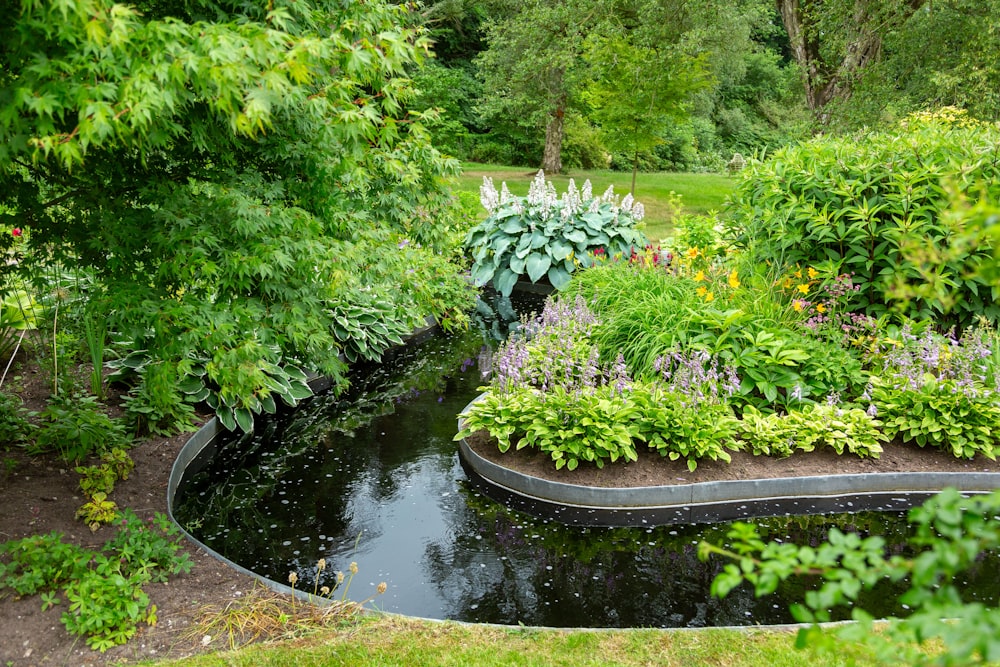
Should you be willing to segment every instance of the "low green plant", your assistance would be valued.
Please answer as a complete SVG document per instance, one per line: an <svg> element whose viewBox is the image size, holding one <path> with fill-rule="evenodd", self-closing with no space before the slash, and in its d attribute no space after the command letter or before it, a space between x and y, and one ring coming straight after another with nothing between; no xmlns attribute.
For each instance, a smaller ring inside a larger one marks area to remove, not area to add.
<svg viewBox="0 0 1000 667"><path fill-rule="evenodd" d="M981 553L1000 548L1000 492L966 498L953 489L946 489L909 513L909 522L913 527L906 556L887 552L885 539L877 534L866 538L832 528L826 541L817 546L797 545L786 540L765 542L755 526L737 522L729 532L726 547L702 542L698 555L704 560L717 555L730 561L712 583L712 595L723 598L744 582L751 584L757 597L773 592L781 582L791 578L820 578L822 584L806 589L802 601L792 605L791 612L797 621L810 624L800 629L796 647L819 647L827 656L840 655L845 644L866 646L882 663L916 665L961 665L991 663L1000 660L1000 609L969 598L957 589L963 573L978 566ZM859 594L885 580L910 582L898 602L909 611L905 618L890 618L876 627L876 619L859 605ZM818 623L830 620L834 607L850 607L853 623L822 627Z"/></svg>
<svg viewBox="0 0 1000 667"><path fill-rule="evenodd" d="M396 306L391 297L380 291L360 290L350 294L346 299L331 305L330 312L335 337L342 346L342 351L347 360L352 363L361 360L377 361L388 348L403 344L403 338L411 333L416 325L424 323L410 318L400 318L397 314Z"/></svg>
<svg viewBox="0 0 1000 667"><path fill-rule="evenodd" d="M95 569L66 585L65 592L69 608L61 616L61 621L70 633L85 637L88 646L103 653L114 646L125 643L137 633L139 623L156 624L156 606L151 604L148 596L141 587L145 582L139 574L128 577L116 572L109 558L99 555L95 559Z"/></svg>
<svg viewBox="0 0 1000 667"><path fill-rule="evenodd" d="M85 496L93 498L95 493L99 492L108 495L113 491L118 480L127 480L129 475L134 468L134 462L125 450L121 448L114 448L103 453L100 458L100 464L91 466L76 466L75 471L82 476L79 485Z"/></svg>
<svg viewBox="0 0 1000 667"><path fill-rule="evenodd" d="M95 466L77 466L74 470L81 475L79 487L82 493L89 498L93 498L96 493L101 493L106 496L114 491L118 477L115 471L111 466L105 465L99 465Z"/></svg>
<svg viewBox="0 0 1000 667"><path fill-rule="evenodd" d="M476 285L491 283L499 294L509 295L518 280L526 276L533 283L545 278L557 289L564 289L578 266L586 267L593 263L593 251L600 251L607 256L628 255L648 245L647 238L636 228L643 216L643 207L629 195L620 201L610 187L603 196L593 197L589 180L579 191L572 180L562 198L558 197L552 184L546 181L543 172L539 171L525 197L514 196L503 186L499 194L487 176L481 189L481 200L489 216L469 231L464 243L473 256L472 278Z"/></svg>
<svg viewBox="0 0 1000 667"><path fill-rule="evenodd" d="M645 441L650 447L672 460L684 459L689 470L694 471L701 460L730 461L732 456L725 450L738 448L735 438L738 423L728 403L712 402L702 402L694 405L682 394L671 391L664 391L652 385L637 384L629 393L629 399L635 406L635 428L637 438Z"/></svg>
<svg viewBox="0 0 1000 667"><path fill-rule="evenodd" d="M127 576L141 575L144 580L163 583L171 575L189 572L192 566L189 556L181 550L180 539L181 533L173 523L162 513L158 513L144 521L129 509L124 509L116 518L119 528L115 536L104 545L103 551L116 555L118 571Z"/></svg>
<svg viewBox="0 0 1000 667"><path fill-rule="evenodd" d="M20 398L14 395L0 392L0 441L8 447L14 444L24 442L29 440L34 429L33 425L28 420Z"/></svg>
<svg viewBox="0 0 1000 667"><path fill-rule="evenodd" d="M891 439L880 428L882 424L860 408L824 404L808 404L784 414L761 412L751 405L744 406L739 425L739 436L755 455L786 457L797 451L811 452L820 447L829 447L841 455L846 452L864 458L878 458L882 451L882 443Z"/></svg>
<svg viewBox="0 0 1000 667"><path fill-rule="evenodd" d="M891 437L899 437L905 442L914 442L921 447L929 445L952 453L955 457L969 459L981 455L993 460L1000 442L1000 408L994 395L987 395L970 392L951 379L941 380L928 374L919 387L899 386L873 377L872 399L884 424L884 432Z"/></svg>
<svg viewBox="0 0 1000 667"><path fill-rule="evenodd" d="M80 578L87 571L94 554L76 545L63 542L61 533L53 532L46 535L31 536L17 540L0 543L0 582L0 590L8 588L21 596L33 595L40 592L56 590L71 581Z"/></svg>
<svg viewBox="0 0 1000 667"><path fill-rule="evenodd" d="M118 507L116 503L108 499L107 493L100 491L95 491L84 504L77 509L75 517L84 521L93 532L97 531L101 525L112 523L118 515Z"/></svg>
<svg viewBox="0 0 1000 667"><path fill-rule="evenodd" d="M38 413L39 425L35 441L28 446L28 452L35 455L53 451L66 462L77 463L93 454L99 454L116 447L126 448L130 441L124 424L106 414L104 407L95 396L76 393L71 395L56 395L50 398L48 405Z"/></svg>
<svg viewBox="0 0 1000 667"><path fill-rule="evenodd" d="M19 595L41 595L43 611L59 603L55 592L62 589L69 606L60 619L68 631L86 638L88 646L102 652L113 646L124 643L136 633L139 623L156 624L156 608L142 588L149 581L166 581L169 575L190 571L191 565L188 555L182 552L178 540L179 532L163 514L158 514L144 522L129 509L114 516L120 527L115 536L98 551L84 549L76 545L64 543L60 533L31 537L0 544L0 589L10 588Z"/></svg>
<svg viewBox="0 0 1000 667"><path fill-rule="evenodd" d="M581 461L590 462L601 468L608 462L636 460L634 420L636 408L623 397L615 394L614 388L605 385L588 392L571 392L560 386L554 386L544 393L534 388L522 387L502 394L488 393L463 414L464 424L456 439L484 429L497 439L500 450L505 453L513 443L517 449L529 447L549 455L558 468L576 469Z"/></svg>

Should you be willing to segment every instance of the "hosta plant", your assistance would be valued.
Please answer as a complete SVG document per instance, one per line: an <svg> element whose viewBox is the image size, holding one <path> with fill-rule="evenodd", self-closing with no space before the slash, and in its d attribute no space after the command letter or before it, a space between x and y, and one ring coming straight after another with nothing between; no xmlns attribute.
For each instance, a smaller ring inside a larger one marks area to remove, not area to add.
<svg viewBox="0 0 1000 667"><path fill-rule="evenodd" d="M878 458L882 451L882 443L890 439L880 429L882 423L860 408L822 403L805 405L799 409L794 409L785 414L770 413L765 415L750 405L745 406L739 425L739 435L755 455L786 457L797 451L810 452L820 447L830 447L839 454L850 453L863 458Z"/></svg>
<svg viewBox="0 0 1000 667"><path fill-rule="evenodd" d="M620 200L610 187L602 196L594 197L588 180L580 191L571 180L567 191L559 198L552 183L547 181L540 170L525 197L511 195L504 182L499 193L487 176L481 189L482 202L489 216L469 231L464 243L473 256L472 277L477 285L491 284L500 294L509 295L517 281L525 278L535 283L545 278L557 289L565 288L577 266L591 266L595 250L606 256L627 255L647 245L646 237L637 227L644 214L644 208L629 195Z"/></svg>

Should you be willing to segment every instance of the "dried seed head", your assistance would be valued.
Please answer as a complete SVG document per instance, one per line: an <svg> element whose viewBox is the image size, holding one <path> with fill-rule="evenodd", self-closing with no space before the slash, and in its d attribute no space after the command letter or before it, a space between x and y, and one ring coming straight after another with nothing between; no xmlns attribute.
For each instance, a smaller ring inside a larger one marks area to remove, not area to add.
<svg viewBox="0 0 1000 667"><path fill-rule="evenodd" d="M352 575L357 574L358 570L358 566L356 562L351 562L349 568Z"/></svg>
<svg viewBox="0 0 1000 667"><path fill-rule="evenodd" d="M326 596L330 594L330 590L328 586L324 586L320 588L320 591L321 595Z"/></svg>
<svg viewBox="0 0 1000 667"><path fill-rule="evenodd" d="M326 565L326 562L324 558L320 558L317 564L318 571L321 572L325 569Z"/></svg>
<svg viewBox="0 0 1000 667"><path fill-rule="evenodd" d="M334 574L336 574L336 580L337 584L339 584L343 583L345 576L343 572L342 571L338 571Z"/></svg>
<svg viewBox="0 0 1000 667"><path fill-rule="evenodd" d="M380 594L384 594L387 589L387 585L386 582L380 582L377 587L377 593Z"/></svg>
<svg viewBox="0 0 1000 667"><path fill-rule="evenodd" d="M292 573L291 571L288 577L288 581L292 584L293 587L297 582L298 578L297 573L293 571Z"/></svg>

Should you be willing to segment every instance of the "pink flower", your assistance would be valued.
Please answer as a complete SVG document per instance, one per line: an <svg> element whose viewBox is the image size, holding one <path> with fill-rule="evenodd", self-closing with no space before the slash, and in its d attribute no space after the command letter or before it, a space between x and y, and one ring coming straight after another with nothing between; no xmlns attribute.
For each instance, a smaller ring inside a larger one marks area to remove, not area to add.
<svg viewBox="0 0 1000 667"><path fill-rule="evenodd" d="M18 237L22 236L22 230L19 228L13 228L12 233L13 237Z"/></svg>

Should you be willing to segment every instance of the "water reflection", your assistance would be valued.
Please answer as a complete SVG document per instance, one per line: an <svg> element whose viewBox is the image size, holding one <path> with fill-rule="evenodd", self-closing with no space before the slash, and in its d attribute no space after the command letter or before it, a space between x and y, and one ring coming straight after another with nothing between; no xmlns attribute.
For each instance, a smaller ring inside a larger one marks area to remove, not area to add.
<svg viewBox="0 0 1000 667"><path fill-rule="evenodd" d="M478 622L573 627L690 627L788 622L787 605L800 599L806 582L794 582L759 600L743 588L721 601L710 598L707 590L723 563L699 563L695 552L700 539L723 542L727 524L618 528L572 526L512 509L488 497L462 469L454 442L455 416L477 392L481 379L477 362L482 338L473 334L427 341L399 355L386 367L361 369L355 393L338 400L322 396L265 424L257 434L221 444L209 459L192 466L178 495L176 517L203 542L237 563L277 581L285 582L290 571L297 572L301 588L312 589L320 557L329 563L315 586L334 586L334 573L356 560L360 569L349 594L354 600L368 597L381 580L390 586L376 604L389 611L418 616ZM870 512L835 516L801 516L761 520L773 537L816 544L833 524L900 543L907 527L898 514ZM996 557L982 560L968 590L995 601L1000 573ZM901 612L886 603L896 596L885 586L867 597L868 608L882 614Z"/></svg>

